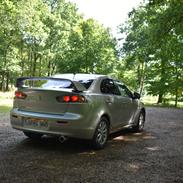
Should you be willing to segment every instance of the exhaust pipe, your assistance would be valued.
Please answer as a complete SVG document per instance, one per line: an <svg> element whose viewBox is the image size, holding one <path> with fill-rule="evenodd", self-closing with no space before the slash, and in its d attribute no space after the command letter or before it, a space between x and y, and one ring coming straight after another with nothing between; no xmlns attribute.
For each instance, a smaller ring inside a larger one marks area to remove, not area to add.
<svg viewBox="0 0 183 183"><path fill-rule="evenodd" d="M68 138L64 136L60 136L58 139L60 143L64 143Z"/></svg>

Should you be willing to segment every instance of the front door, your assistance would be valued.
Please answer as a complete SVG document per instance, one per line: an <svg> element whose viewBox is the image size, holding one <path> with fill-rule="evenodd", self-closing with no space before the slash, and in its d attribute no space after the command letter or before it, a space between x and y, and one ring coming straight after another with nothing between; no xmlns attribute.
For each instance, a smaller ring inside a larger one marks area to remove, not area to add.
<svg viewBox="0 0 183 183"><path fill-rule="evenodd" d="M124 85L120 84L118 84L118 86L120 93L120 100L119 98L121 105L121 109L120 107L121 113L120 120L122 125L127 125L131 121L133 117L135 112L136 112L138 105L134 100L132 96L132 94L128 88Z"/></svg>

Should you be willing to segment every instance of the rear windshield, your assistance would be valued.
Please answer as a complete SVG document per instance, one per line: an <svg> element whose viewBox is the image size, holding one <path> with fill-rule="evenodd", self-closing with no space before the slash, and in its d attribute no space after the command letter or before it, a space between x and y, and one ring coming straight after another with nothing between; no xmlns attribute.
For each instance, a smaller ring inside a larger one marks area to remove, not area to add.
<svg viewBox="0 0 183 183"><path fill-rule="evenodd" d="M79 82L87 89L90 87L93 81L94 80L88 79L90 80L81 80L77 81Z"/></svg>
<svg viewBox="0 0 183 183"><path fill-rule="evenodd" d="M73 87L73 86L72 82L68 80L63 80L65 79L61 80L41 79L25 79L27 80L23 80L21 84L22 87L31 88L49 89L61 89L59 88L72 89ZM93 81L94 80L80 80L77 82L81 83L87 90L89 88Z"/></svg>
<svg viewBox="0 0 183 183"><path fill-rule="evenodd" d="M31 88L50 88L48 89L54 88L58 89L59 88L71 88L73 87L71 82L67 80L57 80L41 79L39 80L35 79L37 80L31 79L28 79L24 80L22 84L21 83L22 87Z"/></svg>

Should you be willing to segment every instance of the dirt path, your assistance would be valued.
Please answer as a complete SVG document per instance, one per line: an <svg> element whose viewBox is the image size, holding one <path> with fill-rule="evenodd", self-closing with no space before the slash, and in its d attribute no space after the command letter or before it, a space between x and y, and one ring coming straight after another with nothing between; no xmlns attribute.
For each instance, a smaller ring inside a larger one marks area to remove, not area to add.
<svg viewBox="0 0 183 183"><path fill-rule="evenodd" d="M38 142L34 142L26 138L21 132L11 129L9 122L9 118L8 114L0 114L0 183L23 183L21 182L30 183L51 182L68 183L113 183L132 182L147 183L151 182L156 183L183 183L183 110L176 109L156 108L147 108L147 117L146 128L143 133L132 133L125 131L119 133L112 136L106 148L100 151L94 151L88 144L88 142L79 140L70 140L61 145L55 138L44 138Z"/></svg>

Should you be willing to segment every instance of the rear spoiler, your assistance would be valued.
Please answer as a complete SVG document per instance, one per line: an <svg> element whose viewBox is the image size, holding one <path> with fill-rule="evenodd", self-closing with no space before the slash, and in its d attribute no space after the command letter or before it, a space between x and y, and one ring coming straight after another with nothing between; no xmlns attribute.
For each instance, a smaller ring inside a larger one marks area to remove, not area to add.
<svg viewBox="0 0 183 183"><path fill-rule="evenodd" d="M17 78L16 83L16 87L19 88L23 88L23 84L25 83L22 83L26 80L34 80L32 81L37 80L48 80L63 81L67 81L71 82L73 89L74 92L82 92L87 90L82 84L76 81L73 81L69 79L61 78L45 77L19 77L21 78Z"/></svg>

